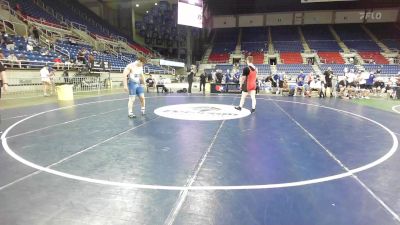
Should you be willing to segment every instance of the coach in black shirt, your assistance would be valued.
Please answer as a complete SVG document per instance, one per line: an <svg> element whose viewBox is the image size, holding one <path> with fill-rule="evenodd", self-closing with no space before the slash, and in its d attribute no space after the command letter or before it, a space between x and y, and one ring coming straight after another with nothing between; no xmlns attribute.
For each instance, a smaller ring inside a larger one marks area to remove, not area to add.
<svg viewBox="0 0 400 225"><path fill-rule="evenodd" d="M193 69L192 68L188 76L188 82L189 86L188 89L188 93L191 93L192 84L194 79L194 76L195 74Z"/></svg>
<svg viewBox="0 0 400 225"><path fill-rule="evenodd" d="M200 76L200 93L202 90L202 86L203 88L203 92L205 92L206 77L206 76L203 72Z"/></svg>

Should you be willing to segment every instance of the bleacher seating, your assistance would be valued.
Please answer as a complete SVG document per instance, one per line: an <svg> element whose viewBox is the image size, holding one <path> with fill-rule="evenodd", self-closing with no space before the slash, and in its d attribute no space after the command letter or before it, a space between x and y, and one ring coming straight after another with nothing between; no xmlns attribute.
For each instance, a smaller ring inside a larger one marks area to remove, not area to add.
<svg viewBox="0 0 400 225"><path fill-rule="evenodd" d="M338 52L342 50L338 43L334 40L309 40L307 42L310 48L310 49L325 52Z"/></svg>
<svg viewBox="0 0 400 225"><path fill-rule="evenodd" d="M318 56L320 57L322 63L331 64L344 64L345 62L343 58L342 57L339 52L318 52Z"/></svg>
<svg viewBox="0 0 400 225"><path fill-rule="evenodd" d="M328 26L326 25L308 25L306 26L302 26L301 28L305 39L308 40L319 40L317 41L326 40L335 40L334 36L331 33Z"/></svg>
<svg viewBox="0 0 400 225"><path fill-rule="evenodd" d="M354 49L360 52L363 51L374 52L372 51L378 52L382 50L380 48L374 41L370 40L347 40L343 42L346 44L345 45L350 49Z"/></svg>
<svg viewBox="0 0 400 225"><path fill-rule="evenodd" d="M266 76L271 75L271 70L270 65L264 64L254 64L254 65L258 70L258 76ZM244 67L248 66L246 65L240 65L239 68L240 71L242 71Z"/></svg>
<svg viewBox="0 0 400 225"><path fill-rule="evenodd" d="M395 49L400 50L400 39L384 39L380 41L389 48L391 49Z"/></svg>
<svg viewBox="0 0 400 225"><path fill-rule="evenodd" d="M230 53L234 51L236 47L239 31L238 29L234 28L222 28L224 29L220 29L216 30L215 38L214 40L214 44L211 55L209 57L208 61L211 63L226 63L228 62L230 57Z"/></svg>
<svg viewBox="0 0 400 225"><path fill-rule="evenodd" d="M281 52L299 52L303 50L304 49L300 40L300 36L297 27L289 26L285 26L281 27L271 27L271 33L273 45L275 50L277 50Z"/></svg>
<svg viewBox="0 0 400 225"><path fill-rule="evenodd" d="M400 71L400 65L388 65L370 64L363 64L364 68L368 71L375 71L380 70L382 75L391 76L397 75Z"/></svg>
<svg viewBox="0 0 400 225"><path fill-rule="evenodd" d="M278 64L277 66L277 70L280 72L284 72L288 75L295 76L299 75L302 70L303 72L304 73L308 73L313 72L313 69L311 65L303 64Z"/></svg>
<svg viewBox="0 0 400 225"><path fill-rule="evenodd" d="M321 63L320 68L322 72L326 71L329 67L331 68L334 75L340 75L344 74L344 69L347 68L350 70L352 69L356 70L356 69L355 65L351 64L322 64Z"/></svg>
<svg viewBox="0 0 400 225"><path fill-rule="evenodd" d="M9 2L14 9L17 4L19 4L24 15L30 16L35 18L38 19L43 20L50 23L56 24L60 24L58 20L53 16L48 13L40 7L37 5L31 0L11 0L13 1L9 1Z"/></svg>
<svg viewBox="0 0 400 225"><path fill-rule="evenodd" d="M375 62L377 64L387 64L389 63L387 59L379 52L359 52L359 54L364 60L365 61L369 63Z"/></svg>
<svg viewBox="0 0 400 225"><path fill-rule="evenodd" d="M253 63L256 64L263 64L264 62L264 53L262 52L258 52L260 53L255 52L254 54L254 52L249 55L253 56Z"/></svg>
<svg viewBox="0 0 400 225"><path fill-rule="evenodd" d="M338 34L345 44L349 49L353 49L359 51L378 52L381 50L379 46L374 42L362 28L359 24L354 24L356 25L351 24L347 24L345 25L335 25L334 28Z"/></svg>
<svg viewBox="0 0 400 225"><path fill-rule="evenodd" d="M400 29L398 28L393 24L368 24L367 27L379 40L389 48L396 49L400 49Z"/></svg>
<svg viewBox="0 0 400 225"><path fill-rule="evenodd" d="M7 50L5 46L1 47L3 53L5 57L7 57L12 53L14 53L18 59L22 59L30 61L33 61L28 65L31 67L35 67L37 64L34 62L41 62L41 66L44 62L51 62L60 54L49 49L49 54L47 55L43 55L42 52L36 51L29 52L26 48L26 41L23 37L19 36L15 36L15 37L10 36L10 38L14 41L15 45L15 47L14 51L11 51Z"/></svg>
<svg viewBox="0 0 400 225"><path fill-rule="evenodd" d="M302 41L273 41L274 49L279 51L280 52L300 52L304 50L303 46L301 42Z"/></svg>
<svg viewBox="0 0 400 225"><path fill-rule="evenodd" d="M299 64L303 63L303 60L301 55L300 52L281 52L280 55L282 63L287 64Z"/></svg>
<svg viewBox="0 0 400 225"><path fill-rule="evenodd" d="M211 63L227 63L229 61L230 55L229 53L212 53L209 57L208 62Z"/></svg>
<svg viewBox="0 0 400 225"><path fill-rule="evenodd" d="M227 70L232 71L233 67L233 65L231 64L217 64L215 68L217 70L223 70L221 71L226 72Z"/></svg>

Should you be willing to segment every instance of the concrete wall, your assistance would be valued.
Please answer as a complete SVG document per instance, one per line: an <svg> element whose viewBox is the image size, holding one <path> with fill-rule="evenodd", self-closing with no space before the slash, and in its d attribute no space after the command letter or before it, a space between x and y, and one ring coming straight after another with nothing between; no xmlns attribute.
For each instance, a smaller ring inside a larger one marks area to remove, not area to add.
<svg viewBox="0 0 400 225"><path fill-rule="evenodd" d="M231 15L229 16L217 16L213 17L213 28L225 28L236 27L236 24L237 20L235 16Z"/></svg>
<svg viewBox="0 0 400 225"><path fill-rule="evenodd" d="M355 10L349 10L335 11L331 10L317 11L289 12L282 12L261 14L245 15L241 15L217 16L213 17L214 24L213 28L247 27L268 26L298 25L319 24L335 24L358 23L378 23L397 22L400 18L399 8L390 9L386 8L382 9L367 10L363 9ZM262 23L260 19L266 19Z"/></svg>
<svg viewBox="0 0 400 225"><path fill-rule="evenodd" d="M303 20L303 24L332 24L333 20L333 11L317 11L313 12L305 12L304 15Z"/></svg>
<svg viewBox="0 0 400 225"><path fill-rule="evenodd" d="M239 27L251 27L264 26L264 15L260 14L261 15L243 15L239 16L238 21L239 19L238 25L239 23Z"/></svg>

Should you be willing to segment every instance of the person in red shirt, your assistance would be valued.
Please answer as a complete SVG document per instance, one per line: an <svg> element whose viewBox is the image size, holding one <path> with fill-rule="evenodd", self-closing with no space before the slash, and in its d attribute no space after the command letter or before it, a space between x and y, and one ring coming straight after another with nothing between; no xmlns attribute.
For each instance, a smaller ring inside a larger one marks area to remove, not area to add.
<svg viewBox="0 0 400 225"><path fill-rule="evenodd" d="M239 106L238 106L234 108L240 111L242 108L244 104L246 98L248 94L250 94L252 101L252 106L251 113L255 113L256 103L256 97L255 99L256 91L256 87L257 87L256 83L258 70L257 69L253 64L253 57L248 55L247 59L247 63L248 67L243 68L243 73L241 78L240 80L240 84L242 92L241 98Z"/></svg>
<svg viewBox="0 0 400 225"><path fill-rule="evenodd" d="M60 56L56 58L52 61L54 62L54 66L56 66L58 71L62 65L62 61ZM63 67L62 68L63 70Z"/></svg>

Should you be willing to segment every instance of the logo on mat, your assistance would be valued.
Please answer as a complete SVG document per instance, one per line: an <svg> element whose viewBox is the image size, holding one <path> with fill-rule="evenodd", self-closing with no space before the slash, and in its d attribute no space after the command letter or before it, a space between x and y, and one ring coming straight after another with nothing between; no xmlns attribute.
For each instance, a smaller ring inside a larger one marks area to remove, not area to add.
<svg viewBox="0 0 400 225"><path fill-rule="evenodd" d="M158 108L153 112L160 116L174 119L189 120L211 121L220 120L226 120L242 118L250 115L250 111L244 108L240 111L236 110L233 105L213 104L182 104L178 105L172 105Z"/></svg>

